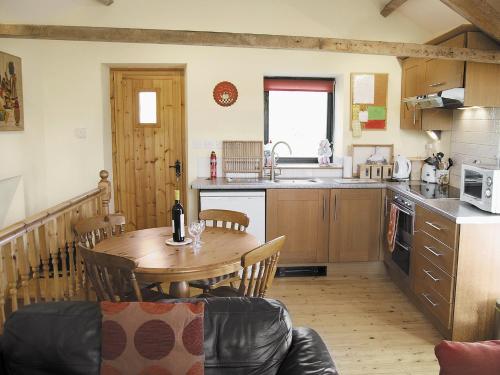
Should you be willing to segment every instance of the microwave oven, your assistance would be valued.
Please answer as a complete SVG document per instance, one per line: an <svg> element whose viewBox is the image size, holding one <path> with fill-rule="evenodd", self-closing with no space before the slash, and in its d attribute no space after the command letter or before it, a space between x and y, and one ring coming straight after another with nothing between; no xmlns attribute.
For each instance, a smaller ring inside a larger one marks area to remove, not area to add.
<svg viewBox="0 0 500 375"><path fill-rule="evenodd" d="M493 165L482 165L478 164L474 165L462 164L461 193L460 199L473 205L485 211L496 213L500 213L500 167Z"/></svg>

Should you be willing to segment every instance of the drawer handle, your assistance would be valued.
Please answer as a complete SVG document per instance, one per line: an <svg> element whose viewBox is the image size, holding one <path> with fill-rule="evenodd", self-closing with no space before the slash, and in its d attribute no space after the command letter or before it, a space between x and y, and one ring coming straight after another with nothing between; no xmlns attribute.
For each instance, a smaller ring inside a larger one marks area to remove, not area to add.
<svg viewBox="0 0 500 375"><path fill-rule="evenodd" d="M426 246L424 244L424 248L437 257L442 256L443 254L436 252L432 247Z"/></svg>
<svg viewBox="0 0 500 375"><path fill-rule="evenodd" d="M432 83L434 84L429 84L429 87L436 87L441 86L447 83L445 82L447 81L442 81L444 82Z"/></svg>
<svg viewBox="0 0 500 375"><path fill-rule="evenodd" d="M433 222L425 221L426 224L439 231L443 230L444 229L440 227L435 224L431 223Z"/></svg>
<svg viewBox="0 0 500 375"><path fill-rule="evenodd" d="M431 273L431 272L425 269L423 269L423 272L432 279L433 282L439 282L440 280L439 278L435 278Z"/></svg>
<svg viewBox="0 0 500 375"><path fill-rule="evenodd" d="M421 293L421 294L432 306L433 307L437 307L438 305L438 303L433 302L429 297L429 295L425 293Z"/></svg>

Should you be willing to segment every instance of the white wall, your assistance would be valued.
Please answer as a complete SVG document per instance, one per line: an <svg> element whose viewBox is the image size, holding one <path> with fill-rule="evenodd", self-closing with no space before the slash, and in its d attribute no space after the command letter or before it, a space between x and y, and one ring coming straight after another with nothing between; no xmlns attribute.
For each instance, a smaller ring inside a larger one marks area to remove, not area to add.
<svg viewBox="0 0 500 375"><path fill-rule="evenodd" d="M112 170L109 95L109 67L116 64L186 64L186 115L188 139L188 180L192 181L198 174L198 160L206 158L213 145L224 139L263 139L263 96L262 79L266 75L318 76L337 77L336 138L336 152L341 155L353 141L349 127L349 73L354 72L389 72L388 114L388 130L381 132L366 132L354 143L395 143L395 151L410 156L423 155L426 138L423 134L399 129L400 68L395 57L316 52L184 46L0 39L0 50L22 57L25 103L25 132L0 134L0 180L22 175L26 214L31 214L96 186L99 168ZM418 28L410 19L397 14L385 19L378 15L379 3L371 0L363 1L363 8L355 1L318 0L312 8L309 2L301 0L268 2L263 0L226 2L152 0L140 8L134 0L120 0L110 7L106 7L94 0L51 0L45 3L32 0L5 0L0 5L0 13L4 23L34 23L176 28L198 30L204 29L243 32L352 37L383 40L420 41L430 38L429 32ZM231 80L239 89L239 101L230 108L217 107L212 98L212 88L221 80ZM86 128L88 138L80 139L74 135L77 128ZM195 209L196 201L192 191L189 200L191 214ZM10 207L9 198L0 196L0 204Z"/></svg>

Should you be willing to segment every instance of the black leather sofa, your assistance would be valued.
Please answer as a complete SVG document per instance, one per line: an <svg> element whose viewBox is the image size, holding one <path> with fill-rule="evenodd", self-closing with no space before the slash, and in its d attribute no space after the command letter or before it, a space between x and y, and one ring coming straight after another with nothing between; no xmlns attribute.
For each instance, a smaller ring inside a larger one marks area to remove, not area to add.
<svg viewBox="0 0 500 375"><path fill-rule="evenodd" d="M335 365L323 341L314 330L306 328L293 328L290 316L284 305L275 300L254 298L214 298L206 300L204 324L205 374L238 375L246 374L263 375L338 375ZM1 359L0 373L22 375L98 375L100 364L100 334L101 318L99 306L91 302L53 302L26 306L10 316L0 337Z"/></svg>

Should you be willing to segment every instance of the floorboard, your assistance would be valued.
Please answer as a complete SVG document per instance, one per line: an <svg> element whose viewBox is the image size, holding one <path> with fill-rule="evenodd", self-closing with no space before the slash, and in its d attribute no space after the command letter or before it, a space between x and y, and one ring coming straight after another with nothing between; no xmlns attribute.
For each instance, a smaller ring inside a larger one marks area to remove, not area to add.
<svg viewBox="0 0 500 375"><path fill-rule="evenodd" d="M439 367L434 355L434 347L442 338L439 333L389 278L382 263L332 264L328 266L328 277L288 278L276 278L266 297L279 299L286 304L291 314L294 326L306 326L314 328L322 336L334 358L342 375L431 375L439 373Z"/></svg>

